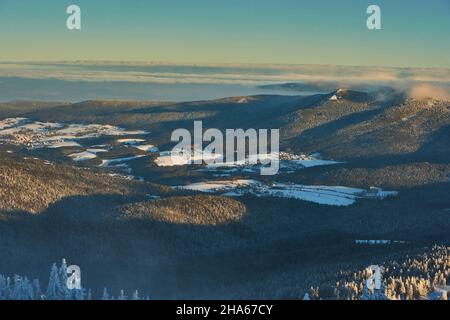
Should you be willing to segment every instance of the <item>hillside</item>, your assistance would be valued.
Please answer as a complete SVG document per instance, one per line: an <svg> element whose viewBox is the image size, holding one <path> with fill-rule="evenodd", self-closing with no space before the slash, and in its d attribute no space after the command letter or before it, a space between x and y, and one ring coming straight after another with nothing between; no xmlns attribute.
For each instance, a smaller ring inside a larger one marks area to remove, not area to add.
<svg viewBox="0 0 450 320"><path fill-rule="evenodd" d="M445 245L449 244L450 174L450 103L445 101L395 98L378 100L379 95L342 89L310 96L285 96L267 95L181 103L141 101L88 101L70 104L18 102L4 105L0 126L0 247L2 254L0 269L3 274L28 274L32 277L48 276L47 267L54 261L65 257L81 265L92 288L100 291L105 284L113 291L138 289L156 298L301 298L310 287L333 283L339 270L353 270L420 252L436 243ZM282 159L279 175L260 177L258 166L247 165L224 168L180 165L158 166L158 162L173 145L169 140L173 128L193 128L193 120L204 120L203 128L280 128ZM357 241L376 241L374 245L366 246Z"/></svg>
<svg viewBox="0 0 450 320"><path fill-rule="evenodd" d="M22 211L32 213L44 212L50 205L68 197L95 195L111 195L128 196L145 195L146 193L161 194L169 192L168 190L155 185L136 182L118 177L113 177L98 171L84 170L65 165L58 165L36 159L18 159L3 155L0 159L0 212L7 212Z"/></svg>

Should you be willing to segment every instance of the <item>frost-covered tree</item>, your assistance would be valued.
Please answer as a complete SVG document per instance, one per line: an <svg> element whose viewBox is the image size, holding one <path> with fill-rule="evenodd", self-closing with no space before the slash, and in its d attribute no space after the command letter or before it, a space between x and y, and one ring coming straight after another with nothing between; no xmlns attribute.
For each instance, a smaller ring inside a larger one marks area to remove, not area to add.
<svg viewBox="0 0 450 320"><path fill-rule="evenodd" d="M132 298L132 300L140 300L138 290L137 290L133 293Z"/></svg>
<svg viewBox="0 0 450 320"><path fill-rule="evenodd" d="M43 300L43 296L40 285L40 281L38 279L34 279L32 284L34 295L34 300Z"/></svg>
<svg viewBox="0 0 450 320"><path fill-rule="evenodd" d="M124 295L124 290L122 290L121 289L120 294L118 298L118 300L127 300L127 298L125 294Z"/></svg>
<svg viewBox="0 0 450 320"><path fill-rule="evenodd" d="M71 293L67 285L68 278L67 273L67 266L66 259L63 258L62 261L61 266L58 271L60 283L60 289L59 296L63 299L70 299L71 295Z"/></svg>
<svg viewBox="0 0 450 320"><path fill-rule="evenodd" d="M61 300L63 297L60 295L61 291L61 284L60 282L58 269L55 263L54 263L51 268L49 279L48 286L46 294L46 299L49 300Z"/></svg>
<svg viewBox="0 0 450 320"><path fill-rule="evenodd" d="M7 284L7 280L4 276L0 274L0 300L4 300L8 299L9 294Z"/></svg>
<svg viewBox="0 0 450 320"><path fill-rule="evenodd" d="M101 300L109 300L109 296L106 286L103 290L103 292Z"/></svg>
<svg viewBox="0 0 450 320"><path fill-rule="evenodd" d="M22 283L22 279L19 275L15 275L13 279L13 283L12 290L10 298L13 300L25 300L25 295L23 291Z"/></svg>
<svg viewBox="0 0 450 320"><path fill-rule="evenodd" d="M34 290L32 283L32 282L29 281L27 277L24 277L22 280L22 299L25 300L34 300L35 295Z"/></svg>
<svg viewBox="0 0 450 320"><path fill-rule="evenodd" d="M74 298L74 300L84 300L85 295L86 297L85 289L81 288L82 289L72 289Z"/></svg>
<svg viewBox="0 0 450 320"><path fill-rule="evenodd" d="M88 291L86 299L88 300L92 300L92 293L91 289L88 289Z"/></svg>
<svg viewBox="0 0 450 320"><path fill-rule="evenodd" d="M67 286L67 268L65 260L63 260L60 269L55 263L51 266L48 284L45 294L42 293L40 283L38 279L30 280L27 276L23 277L16 275L11 279L0 274L0 300L62 300L66 299L71 300L92 300L92 293L91 289L69 289ZM114 296L110 296L105 286L101 299L104 300L114 300ZM126 296L124 290L120 290L120 295L116 298L119 300L128 300L128 296ZM131 300L141 300L142 299L136 289L131 296ZM149 300L149 296L145 299Z"/></svg>

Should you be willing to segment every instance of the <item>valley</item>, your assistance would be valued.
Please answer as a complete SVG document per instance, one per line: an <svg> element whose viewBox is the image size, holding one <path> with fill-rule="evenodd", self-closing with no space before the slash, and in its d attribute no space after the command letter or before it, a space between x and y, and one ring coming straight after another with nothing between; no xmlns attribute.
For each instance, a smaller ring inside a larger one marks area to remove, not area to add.
<svg viewBox="0 0 450 320"><path fill-rule="evenodd" d="M0 269L4 273L20 273L42 278L46 276L48 264L63 257L80 264L90 286L99 292L106 283L113 291L138 289L153 298L300 299L311 287L331 285L341 270L354 270L424 252L435 244L449 246L450 170L450 102L441 100L408 98L400 95L380 100L374 94L338 89L330 93L307 96L284 96L268 95L185 102L88 101L76 103L18 103L0 107L0 248L2 255ZM280 171L274 176L260 176L260 163L188 164L185 158L172 162L170 133L177 128L193 128L193 120L202 120L204 128L280 128Z"/></svg>

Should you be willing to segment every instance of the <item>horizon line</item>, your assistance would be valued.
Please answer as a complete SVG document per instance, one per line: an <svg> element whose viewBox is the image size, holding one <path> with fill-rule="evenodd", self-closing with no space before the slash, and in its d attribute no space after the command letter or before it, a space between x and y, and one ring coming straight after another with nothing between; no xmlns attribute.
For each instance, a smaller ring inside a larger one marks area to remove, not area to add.
<svg viewBox="0 0 450 320"><path fill-rule="evenodd" d="M0 60L0 64L57 64L55 63L64 64L81 64L94 63L117 64L151 65L172 66L201 66L206 67L225 66L244 67L248 66L269 67L295 67L308 66L312 67L316 66L327 67L325 66L334 67L363 68L377 68L400 69L433 70L437 69L442 70L450 70L450 67L407 66L379 65L361 65L341 64L323 63L325 64L305 63L264 63L242 62L231 63L227 62L223 63L219 62L177 62L157 60L131 60L109 59L76 59L74 60Z"/></svg>

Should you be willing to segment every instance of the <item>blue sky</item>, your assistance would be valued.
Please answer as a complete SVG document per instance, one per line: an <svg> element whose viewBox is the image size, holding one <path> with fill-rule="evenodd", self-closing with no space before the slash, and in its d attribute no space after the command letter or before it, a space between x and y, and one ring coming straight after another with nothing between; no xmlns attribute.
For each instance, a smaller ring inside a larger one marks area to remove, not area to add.
<svg viewBox="0 0 450 320"><path fill-rule="evenodd" d="M110 0L40 0L0 0L0 61L23 60L100 60L163 61L177 63L263 63L286 64L322 64L415 67L439 67L450 68L450 0L340 0L316 0L312 1L290 0L133 0L126 1ZM82 12L82 31L68 31L65 26L66 16L65 9L70 3L80 5ZM366 9L369 4L377 4L381 7L383 31L370 31L366 29Z"/></svg>

